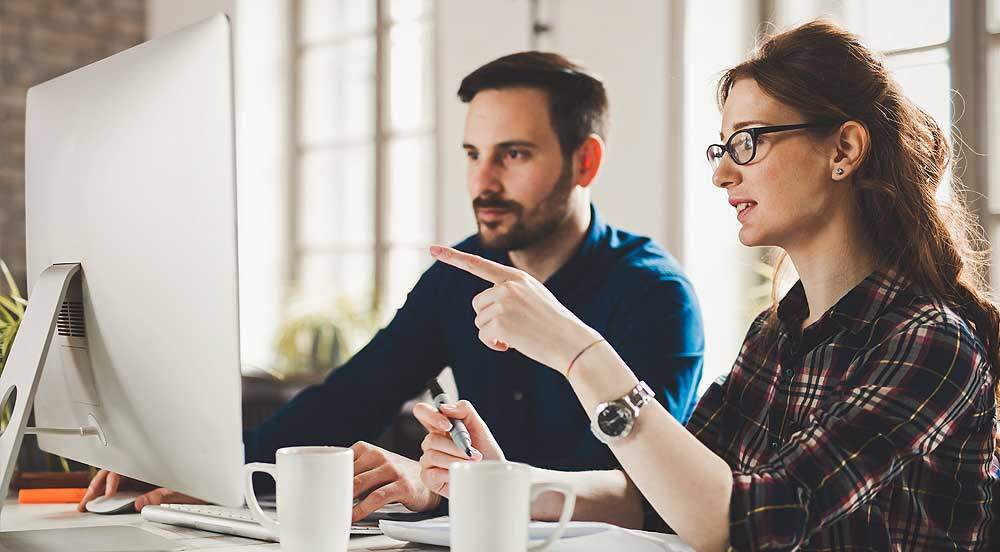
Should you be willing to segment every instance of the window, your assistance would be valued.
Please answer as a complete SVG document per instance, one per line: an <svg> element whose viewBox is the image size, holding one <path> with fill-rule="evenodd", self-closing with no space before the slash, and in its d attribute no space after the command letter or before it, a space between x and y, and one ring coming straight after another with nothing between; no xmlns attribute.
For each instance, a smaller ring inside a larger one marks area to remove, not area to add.
<svg viewBox="0 0 1000 552"><path fill-rule="evenodd" d="M753 43L756 11L750 2L732 1L726 3L727 17L720 18L714 10L688 8L684 14L683 25L676 31L687 33L683 50L684 101L682 174L676 180L684 183L683 220L683 267L694 285L702 312L705 335L705 349L703 373L698 392L703 392L718 376L729 372L738 353L749 324L759 310L760 298L749 297L746 291L754 285L754 266L759 264L760 250L745 247L738 240L739 224L725 192L712 185L712 173L704 154L707 144L719 142L721 118L715 99L715 85L724 70L740 62Z"/></svg>
<svg viewBox="0 0 1000 552"><path fill-rule="evenodd" d="M423 248L434 239L433 177L434 173L431 0L381 0L372 3L349 0L300 0L296 3L295 96L295 167L292 185L293 208L290 257L294 296L310 309L341 308L346 304L362 312L375 310L382 319L398 307L430 260Z"/></svg>
<svg viewBox="0 0 1000 552"><path fill-rule="evenodd" d="M877 2L862 0L841 0L834 2L819 0L781 0L776 3L775 21L783 28L820 16L830 17L861 37L868 46L884 54L886 64L903 89L905 94L934 117L945 133L950 133L954 114L950 65L951 8L948 0L881 0ZM938 194L940 200L948 200L950 189L943 185Z"/></svg>

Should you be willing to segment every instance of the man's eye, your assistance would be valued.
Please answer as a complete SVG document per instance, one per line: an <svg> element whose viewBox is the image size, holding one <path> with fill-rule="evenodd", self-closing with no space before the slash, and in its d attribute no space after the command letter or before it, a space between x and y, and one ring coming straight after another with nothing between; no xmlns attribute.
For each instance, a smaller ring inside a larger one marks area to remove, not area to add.
<svg viewBox="0 0 1000 552"><path fill-rule="evenodd" d="M526 155L525 152L517 150L508 150L506 153L507 157L511 159L521 159L527 156Z"/></svg>
<svg viewBox="0 0 1000 552"><path fill-rule="evenodd" d="M473 151L468 150L466 151L467 157L468 159L473 160L477 160L478 158L478 153Z"/></svg>

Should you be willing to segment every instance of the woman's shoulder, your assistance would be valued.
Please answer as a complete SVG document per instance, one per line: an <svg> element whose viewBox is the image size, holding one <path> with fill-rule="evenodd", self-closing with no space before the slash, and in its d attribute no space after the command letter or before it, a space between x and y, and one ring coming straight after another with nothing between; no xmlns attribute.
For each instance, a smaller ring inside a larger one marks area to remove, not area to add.
<svg viewBox="0 0 1000 552"><path fill-rule="evenodd" d="M988 354L969 321L954 307L935 295L924 292L918 286L913 286L897 298L874 322L867 335L863 335L867 342L865 360L868 365L876 364L897 370L903 365L912 367L927 373L948 374L957 380L978 380L990 377L991 367Z"/></svg>
<svg viewBox="0 0 1000 552"><path fill-rule="evenodd" d="M943 340L950 341L971 341L982 347L970 323L954 306L950 305L941 298L927 292L916 284L901 292L875 321L879 328L879 333L887 338L902 334L933 334Z"/></svg>

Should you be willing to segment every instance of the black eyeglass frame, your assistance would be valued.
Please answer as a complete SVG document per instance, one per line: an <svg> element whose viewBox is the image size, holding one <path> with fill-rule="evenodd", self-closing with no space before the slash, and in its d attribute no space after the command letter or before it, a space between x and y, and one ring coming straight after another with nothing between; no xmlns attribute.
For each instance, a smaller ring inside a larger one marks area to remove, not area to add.
<svg viewBox="0 0 1000 552"><path fill-rule="evenodd" d="M829 128L835 125L829 122L814 122L794 124L744 128L733 132L724 144L710 144L706 150L706 157L713 169L717 169L716 159L720 163L724 154L728 153L735 164L742 166L750 163L755 159L757 150L757 137L764 134L810 128ZM749 134L752 145L750 158L743 162L738 161L732 151L733 138L742 133ZM715 156L712 152L722 150L722 154Z"/></svg>

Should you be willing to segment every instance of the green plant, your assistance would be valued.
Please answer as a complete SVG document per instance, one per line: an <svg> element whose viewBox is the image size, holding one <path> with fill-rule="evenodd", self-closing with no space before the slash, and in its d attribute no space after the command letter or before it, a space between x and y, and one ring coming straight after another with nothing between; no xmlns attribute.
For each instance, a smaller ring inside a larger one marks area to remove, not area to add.
<svg viewBox="0 0 1000 552"><path fill-rule="evenodd" d="M324 305L295 299L291 300L290 314L280 325L274 342L276 358L274 366L265 370L280 379L296 374L317 374L324 375L337 367L353 355L375 333L376 323L374 311L358 308L353 301L345 297L339 297Z"/></svg>
<svg viewBox="0 0 1000 552"><path fill-rule="evenodd" d="M8 290L7 294L0 295L0 374L4 367L16 334L24 314L27 302L23 297L6 263L0 258L0 270L3 274Z"/></svg>
<svg viewBox="0 0 1000 552"><path fill-rule="evenodd" d="M0 373L2 373L25 310L27 303L21 295L20 291L6 263L0 258L0 269L6 281L7 293L0 296ZM11 416L11 404L5 404L0 415L0 428L6 428Z"/></svg>

